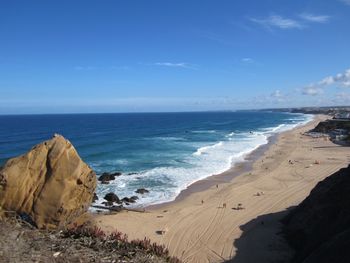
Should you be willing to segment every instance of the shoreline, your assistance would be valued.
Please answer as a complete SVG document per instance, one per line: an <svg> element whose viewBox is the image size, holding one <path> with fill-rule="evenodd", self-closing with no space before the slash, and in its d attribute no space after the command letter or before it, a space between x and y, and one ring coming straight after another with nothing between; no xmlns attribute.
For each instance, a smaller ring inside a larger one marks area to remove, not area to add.
<svg viewBox="0 0 350 263"><path fill-rule="evenodd" d="M193 193L203 191L218 184L228 183L236 177L244 173L247 173L252 170L254 162L277 141L278 137L281 134L306 125L313 121L316 115L314 114L309 114L291 113L291 115L300 115L305 116L305 119L293 124L280 124L274 127L269 127L270 131L263 132L258 130L252 130L252 133L262 134L266 138L266 142L259 144L254 148L249 150L248 153L242 154L242 159L232 163L230 167L226 167L226 170L222 170L218 173L210 174L201 179L197 179L183 188L179 187L171 198L167 198L162 200L151 200L150 202L143 204L136 203L126 207L132 209L141 209L154 210L170 204L174 202L177 202L182 200ZM287 126L287 130L277 131L282 127ZM209 147L208 145L203 147ZM102 196L98 197L102 199Z"/></svg>
<svg viewBox="0 0 350 263"><path fill-rule="evenodd" d="M279 136L283 135L285 133L293 130L307 125L315 121L316 116L319 116L313 114L311 120L303 124L298 124L290 130L283 131L278 133L272 133L272 135L267 138L267 143L260 145L245 156L243 160L236 163L231 167L227 170L221 173L211 175L203 179L201 179L190 184L177 195L174 200L162 202L162 203L146 205L144 208L147 210L157 210L172 204L173 203L179 202L186 198L190 195L194 193L203 191L208 189L218 184L223 184L228 183L237 177L245 173L252 172L254 163L266 152L267 152L270 147L277 142ZM326 115L320 115L325 117Z"/></svg>
<svg viewBox="0 0 350 263"><path fill-rule="evenodd" d="M236 177L241 175L245 173L249 173L253 168L253 164L275 143L280 135L289 131L285 131L280 133L276 133L270 136L267 143L259 146L251 152L247 154L244 158L244 160L236 163L230 168L222 173L216 174L211 175L203 179L196 181L188 186L184 189L176 196L174 200L164 202L157 204L152 204L145 206L145 210L157 210L172 204L183 200L192 194L198 192L204 191L218 184L223 184L228 183Z"/></svg>
<svg viewBox="0 0 350 263"><path fill-rule="evenodd" d="M285 262L292 256L293 252L284 239L278 235L281 226L280 221L290 208L298 204L305 199L317 183L336 171L348 165L350 161L350 155L347 148L336 145L329 140L303 135L303 133L315 127L316 123L330 117L323 115L315 115L314 120L302 126L277 134L273 143L266 144L255 153L256 160L252 155L248 155L246 159L253 158L250 163L252 170L248 173L243 173L237 176L230 176L231 180L220 184L217 189L214 182L208 182L213 186L207 187L208 180L203 180L204 190L196 191L193 187L176 200L150 209L143 213L138 213L125 211L115 214L107 214L93 215L92 221L104 231L109 232L117 230L127 234L130 238L137 239L150 238L152 242L162 244L168 248L172 256L176 256L184 262L221 262L234 258L246 263L255 262L265 263L274 262ZM202 186L197 184L195 188L200 190ZM333 156L328 156L331 149ZM243 172L247 166L242 165Z"/></svg>

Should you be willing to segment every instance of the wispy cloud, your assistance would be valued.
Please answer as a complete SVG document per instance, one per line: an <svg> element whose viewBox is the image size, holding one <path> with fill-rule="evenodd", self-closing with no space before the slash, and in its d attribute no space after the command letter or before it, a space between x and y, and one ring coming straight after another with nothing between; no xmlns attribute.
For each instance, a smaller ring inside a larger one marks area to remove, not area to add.
<svg viewBox="0 0 350 263"><path fill-rule="evenodd" d="M287 18L277 15L270 15L269 17L261 19L255 18L250 18L251 21L270 29L272 28L287 29L302 29L303 25L298 21L293 19Z"/></svg>
<svg viewBox="0 0 350 263"><path fill-rule="evenodd" d="M239 63L244 66L262 66L262 63L259 61L253 58L249 57L244 57L239 60Z"/></svg>
<svg viewBox="0 0 350 263"><path fill-rule="evenodd" d="M270 30L274 29L275 28L284 30L293 29L302 29L307 28L308 24L313 23L326 23L330 20L331 16L327 15L319 15L308 13L301 13L301 14L295 17L296 18L291 18L283 17L279 15L271 15L265 18L249 18L249 20L262 26Z"/></svg>
<svg viewBox="0 0 350 263"><path fill-rule="evenodd" d="M302 19L310 22L321 23L327 23L329 21L330 17L331 16L325 15L316 15L308 13L303 13L299 15Z"/></svg>
<svg viewBox="0 0 350 263"><path fill-rule="evenodd" d="M323 94L323 89L319 87L311 85L308 86L303 88L302 89L302 94L305 95L314 96L318 95Z"/></svg>
<svg viewBox="0 0 350 263"><path fill-rule="evenodd" d="M111 66L110 68L114 70L129 70L130 68L131 67L127 66L123 65L125 66Z"/></svg>
<svg viewBox="0 0 350 263"><path fill-rule="evenodd" d="M272 94L271 92L271 97L276 98L280 98L284 97L280 90L275 90Z"/></svg>
<svg viewBox="0 0 350 263"><path fill-rule="evenodd" d="M316 95L322 94L325 88L329 86L333 86L335 85L339 87L341 87L350 88L350 69L346 69L343 73L339 73L333 76L328 76L319 81L315 83L313 83L303 88L302 89L302 94L315 96Z"/></svg>
<svg viewBox="0 0 350 263"><path fill-rule="evenodd" d="M345 100L350 101L350 93L342 92L336 94L336 98L340 99L344 99Z"/></svg>
<svg viewBox="0 0 350 263"><path fill-rule="evenodd" d="M346 105L344 104L349 104L350 102L350 93L342 92L338 93L337 93L334 99L333 98L334 103L339 104L337 105L341 104Z"/></svg>
<svg viewBox="0 0 350 263"><path fill-rule="evenodd" d="M152 65L167 67L180 68L195 69L197 68L193 65L188 63L180 62L182 63L165 62L157 62Z"/></svg>
<svg viewBox="0 0 350 263"><path fill-rule="evenodd" d="M242 63L250 64L255 62L255 60L251 58L247 57L243 58L241 60Z"/></svg>
<svg viewBox="0 0 350 263"><path fill-rule="evenodd" d="M322 86L337 85L344 87L350 88L350 68L346 70L344 71L346 72L336 74L335 76L330 76L326 77L317 83L318 86Z"/></svg>
<svg viewBox="0 0 350 263"><path fill-rule="evenodd" d="M76 70L83 71L92 70L96 69L96 67L90 66L75 66L74 69Z"/></svg>
<svg viewBox="0 0 350 263"><path fill-rule="evenodd" d="M280 90L275 90L274 92L270 94L270 97L275 100L279 102L281 102L285 101L286 97Z"/></svg>

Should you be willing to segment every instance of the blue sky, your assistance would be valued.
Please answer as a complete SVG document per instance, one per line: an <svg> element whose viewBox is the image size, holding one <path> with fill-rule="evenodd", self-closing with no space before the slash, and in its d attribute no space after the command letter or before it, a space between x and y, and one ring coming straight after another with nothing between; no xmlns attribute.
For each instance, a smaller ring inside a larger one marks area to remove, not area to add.
<svg viewBox="0 0 350 263"><path fill-rule="evenodd" d="M137 0L120 1L116 0L92 1L20 1L2 1L0 8L0 113L128 112L149 111L179 111L240 109L274 107L331 105L350 105L350 0L209 0Z"/></svg>

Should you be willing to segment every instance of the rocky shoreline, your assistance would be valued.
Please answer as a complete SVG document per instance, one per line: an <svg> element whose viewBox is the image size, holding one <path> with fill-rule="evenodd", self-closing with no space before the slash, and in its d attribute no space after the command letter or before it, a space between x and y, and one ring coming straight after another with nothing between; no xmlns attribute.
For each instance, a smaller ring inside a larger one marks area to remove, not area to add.
<svg viewBox="0 0 350 263"><path fill-rule="evenodd" d="M94 193L93 203L92 207L96 208L98 212L102 212L101 209L104 210L104 209L112 211L118 212L125 209L125 206L136 203L139 198L138 196L134 195L133 196L120 198L115 192L108 192L102 199L106 200L101 203L104 207L100 205L96 205L96 201L100 200L99 199L96 193ZM102 184L109 184L111 180L112 181L118 179L116 178L120 176L124 173L118 171L116 172L103 172L102 174L98 175L98 181ZM137 194L142 195L149 193L149 190L144 188L140 188L135 190L136 195ZM129 173L129 175L134 174L136 173Z"/></svg>
<svg viewBox="0 0 350 263"><path fill-rule="evenodd" d="M95 191L97 181L107 183L121 175L121 172L105 173L98 176L81 159L71 143L58 134L51 139L35 146L28 153L8 161L0 170L0 251L0 262L156 262L166 262L179 263L179 259L171 257L166 246L153 243L147 238L129 240L127 236L117 230L121 220L112 231L104 231L97 227L96 219L86 213L91 204L98 209L119 212L123 210L131 210L136 212L145 212L126 208L130 204L137 202L138 195L121 198L111 191L104 196L105 201L102 206L93 205L97 198ZM317 184L306 199L289 213L282 221L284 225L283 232L286 239L296 252L290 263L334 262L345 263L350 256L346 248L349 240L349 220L350 166L340 170ZM159 221L164 219L168 210L163 210L161 216L150 213L141 213L140 217L155 217ZM169 229L159 228L156 232L157 237L168 235ZM144 195L148 193L146 188L135 189L135 194ZM318 167L335 159L328 158L316 163ZM268 196L268 189L266 194L254 194L254 200ZM300 160L295 163L289 161L288 168L299 166ZM224 211L226 207L225 202L222 208L213 205L215 211ZM312 131L323 132L317 127L324 127L322 122ZM245 210L232 207L232 211L246 212ZM265 226L265 219L258 224L261 229ZM319 140L328 147L330 142L326 140ZM201 199L203 206L211 201ZM252 197L248 196L244 205L248 204ZM131 213L118 213L118 216L126 216ZM238 252L236 258L242 257L242 252ZM311 165L300 168L310 170ZM261 165L269 163L267 158ZM311 143L316 141L304 138ZM295 133L299 136L305 133ZM238 208L243 205L238 202ZM237 240L236 245L241 249ZM198 200L194 205L198 207ZM314 177L318 173L312 173ZM239 187L245 187L244 183ZM217 187L212 191L218 191Z"/></svg>
<svg viewBox="0 0 350 263"><path fill-rule="evenodd" d="M170 256L166 247L152 242L148 239L130 240L123 233L116 231L107 235L100 229L92 225L87 212L93 201L98 200L95 191L97 183L96 174L87 164L82 161L72 144L62 136L56 134L53 138L35 146L27 153L18 157L8 160L0 170L0 262L143 262L160 263L167 262L176 263L181 262L176 258ZM136 202L138 196L126 197L119 199L115 193L109 193L105 197L107 207L112 211L123 210L125 205ZM105 174L100 176L102 182L115 179L121 173ZM146 194L148 189L139 189L134 192L140 194ZM113 204L119 204L116 208Z"/></svg>

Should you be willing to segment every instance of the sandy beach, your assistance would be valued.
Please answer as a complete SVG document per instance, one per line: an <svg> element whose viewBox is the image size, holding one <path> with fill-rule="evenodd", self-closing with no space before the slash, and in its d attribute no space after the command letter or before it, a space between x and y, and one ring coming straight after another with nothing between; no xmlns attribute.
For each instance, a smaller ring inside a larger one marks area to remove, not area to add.
<svg viewBox="0 0 350 263"><path fill-rule="evenodd" d="M320 121L328 117L318 114L313 121L304 126L280 134L266 147L261 150L250 165L242 164L220 175L214 176L195 184L184 191L176 201L161 205L148 208L145 213L131 212L125 211L117 214L107 215L95 215L94 220L98 226L107 231L118 230L125 233L131 238L141 238L148 237L153 241L163 244L169 248L170 254L178 257L184 262L220 262L228 260L232 262L285 262L293 253L279 234L281 227L279 221L286 213L288 209L300 203L317 183L341 168L347 166L350 161L350 153L348 148L339 146L323 138L313 138L302 134L311 129Z"/></svg>

